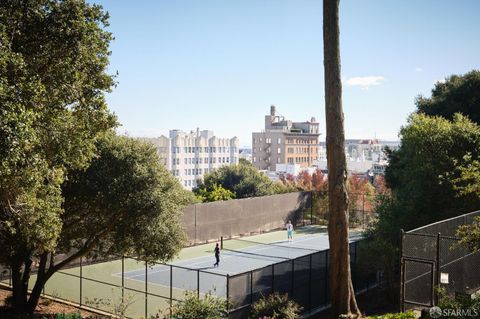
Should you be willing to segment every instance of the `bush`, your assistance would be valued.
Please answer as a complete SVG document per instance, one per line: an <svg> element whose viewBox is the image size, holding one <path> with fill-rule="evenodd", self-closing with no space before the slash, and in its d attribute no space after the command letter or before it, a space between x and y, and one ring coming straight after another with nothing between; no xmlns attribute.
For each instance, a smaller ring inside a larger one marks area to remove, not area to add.
<svg viewBox="0 0 480 319"><path fill-rule="evenodd" d="M220 319L228 317L226 310L227 303L225 300L212 295L211 293L207 293L204 298L198 298L196 292L186 292L184 301L179 301L172 309L172 318L183 319Z"/></svg>
<svg viewBox="0 0 480 319"><path fill-rule="evenodd" d="M81 314L77 312L78 313L59 313L55 314L55 319L82 319L82 318Z"/></svg>
<svg viewBox="0 0 480 319"><path fill-rule="evenodd" d="M302 308L296 303L292 300L289 300L287 294L283 295L277 294L279 293L274 293L260 299L252 305L251 313L249 318L256 319L263 318L274 319L295 319L300 318L300 312Z"/></svg>
<svg viewBox="0 0 480 319"><path fill-rule="evenodd" d="M438 289L439 298L439 302L438 306L442 311L442 315L438 318L445 319L468 319L473 317L478 318L480 315L480 297L473 298L469 295L465 295L459 294L457 296L453 297L447 294L446 290L443 288Z"/></svg>
<svg viewBox="0 0 480 319"><path fill-rule="evenodd" d="M408 312L400 313L389 313L382 315L373 316L369 316L365 319L415 319L417 318L413 311L406 311Z"/></svg>

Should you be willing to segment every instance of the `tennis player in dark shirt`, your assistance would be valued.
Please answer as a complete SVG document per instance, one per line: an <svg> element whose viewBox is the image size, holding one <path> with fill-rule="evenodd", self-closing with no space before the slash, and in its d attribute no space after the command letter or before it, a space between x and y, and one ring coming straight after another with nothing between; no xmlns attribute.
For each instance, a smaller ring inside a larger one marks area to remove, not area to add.
<svg viewBox="0 0 480 319"><path fill-rule="evenodd" d="M216 260L216 264L215 262L214 267L218 267L219 266L220 256L220 250L219 245L217 242L214 250Z"/></svg>

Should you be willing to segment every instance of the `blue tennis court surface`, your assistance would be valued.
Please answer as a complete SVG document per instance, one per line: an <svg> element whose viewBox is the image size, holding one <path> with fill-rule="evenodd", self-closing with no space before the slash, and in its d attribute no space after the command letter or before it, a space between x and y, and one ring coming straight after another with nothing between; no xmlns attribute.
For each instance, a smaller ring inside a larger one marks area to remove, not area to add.
<svg viewBox="0 0 480 319"><path fill-rule="evenodd" d="M266 243L251 242L247 239L233 239L224 241L224 249L222 249L219 267L214 267L215 259L213 251L216 244L204 245L207 252L211 247L211 255L204 256L176 261L168 265L158 265L149 269L146 275L144 269L129 271L124 273L125 279L144 282L148 281L149 285L157 285L167 287L171 286L182 290L195 290L199 289L200 293L212 292L219 296L226 296L227 275L231 276L251 270L258 269L286 260L292 259L310 254L316 251L322 251L329 248L328 235L324 233L303 235L289 242L285 240ZM351 233L350 242L361 239L361 233Z"/></svg>

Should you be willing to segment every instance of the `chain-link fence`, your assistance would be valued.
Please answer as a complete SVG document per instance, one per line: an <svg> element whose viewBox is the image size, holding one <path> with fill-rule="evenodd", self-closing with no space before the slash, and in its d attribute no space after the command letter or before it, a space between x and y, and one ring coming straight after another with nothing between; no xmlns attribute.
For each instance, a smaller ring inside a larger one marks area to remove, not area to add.
<svg viewBox="0 0 480 319"><path fill-rule="evenodd" d="M378 199L376 195L372 194L350 192L348 193L349 201L349 228L357 228L366 229L376 218L375 208ZM310 215L311 219L309 223L314 224L327 225L329 217L328 194L327 192L312 192L311 196L312 198L312 203Z"/></svg>
<svg viewBox="0 0 480 319"><path fill-rule="evenodd" d="M274 292L287 294L303 307L303 315L307 317L328 307L330 300L328 288L328 249L310 253L299 257L273 263L265 267L233 275L225 275L205 270L166 264L148 265L133 258L125 257L94 262L83 258L73 262L70 268L59 271L52 276L44 287L43 295L53 297L93 309L116 314L122 313L129 318L148 318L159 315L167 318L171 316L172 306L185 298L185 292L194 292L200 297L209 293L229 301L228 318L247 318L252 304L260 298ZM359 270L358 264L361 241L350 243L350 253L353 285L358 293L376 286L378 282L378 273L375 269ZM11 275L8 271L2 273L0 280L4 285L11 285ZM28 287L32 289L36 277L33 273Z"/></svg>
<svg viewBox="0 0 480 319"><path fill-rule="evenodd" d="M231 305L229 312L229 318L234 319L248 318L251 306L255 302L262 297L274 292L286 294L295 301L303 308L302 315L306 318L328 307L330 302L328 279L329 250L324 250L289 260L280 262L261 268L229 276L228 283L228 294ZM360 241L350 243L350 257L352 272L352 279L355 290L358 293L377 286L379 281L377 269L367 271L359 269L358 265Z"/></svg>
<svg viewBox="0 0 480 319"><path fill-rule="evenodd" d="M480 263L480 253L473 253L458 244L459 239L455 237L456 229L461 225L471 224L476 216L480 216L480 211L474 212L421 227L402 234L401 283L401 304L403 310L411 308L428 307L436 305L438 301L437 288L444 288L448 294L470 294L480 289L480 274L478 270Z"/></svg>
<svg viewBox="0 0 480 319"><path fill-rule="evenodd" d="M206 270L189 268L176 265L164 264L148 265L133 258L121 257L121 258L98 261L89 260L82 258L73 262L67 269L63 269L55 273L47 282L43 291L43 295L66 301L93 309L118 315L122 313L128 318L148 318L155 317L158 313L162 317L170 317L172 306L179 301L184 300L186 292L196 292L200 298L208 293L226 299L227 295L227 275L211 272ZM7 286L11 286L11 271L1 272L0 282ZM29 289L33 289L37 274L33 273L29 282Z"/></svg>
<svg viewBox="0 0 480 319"><path fill-rule="evenodd" d="M208 292L233 302L229 310L231 318L243 318L242 315L249 311L250 305L260 297L274 291L288 294L304 307L304 314L312 313L328 306L329 302L328 289L328 249L271 265L266 267L231 276L223 275L204 270L164 264L147 265L133 258L115 257L94 260L82 258L71 262L66 268L54 274L48 281L43 292L45 295L108 312L125 312L127 317L137 318L142 317L147 318L158 313L168 316L172 305L182 299L187 291L196 291L199 296ZM247 235L253 232L259 232L284 227L286 220L291 219L296 225L319 224L328 220L328 203L326 193L300 192L253 199L249 199L196 205L187 209L183 220L191 243L198 243L222 236ZM364 194L350 194L351 226L361 225L366 226L373 215L372 210L372 198ZM361 291L377 284L377 272L374 270L368 273L357 271L358 249L359 242L351 243L352 276L356 290ZM0 269L0 283L11 286L11 274L8 269ZM29 284L31 290L36 279L36 270L34 267ZM57 263L68 255L58 255L54 258Z"/></svg>
<svg viewBox="0 0 480 319"><path fill-rule="evenodd" d="M287 221L291 220L294 225L305 225L305 220L310 220L309 215L312 211L311 192L296 192L291 193L215 202L207 203L200 203L186 207L183 214L182 222L190 244L203 243L209 240L221 238L221 236L228 237L243 235L248 235L252 233L259 233L273 230L283 228Z"/></svg>

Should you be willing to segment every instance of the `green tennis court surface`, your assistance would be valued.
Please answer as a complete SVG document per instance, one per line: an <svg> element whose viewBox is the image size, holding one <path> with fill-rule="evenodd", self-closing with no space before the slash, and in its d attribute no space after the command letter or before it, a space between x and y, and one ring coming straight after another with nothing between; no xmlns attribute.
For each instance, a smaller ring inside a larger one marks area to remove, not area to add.
<svg viewBox="0 0 480 319"><path fill-rule="evenodd" d="M215 243L207 244L183 249L177 258L167 264L158 264L154 266L147 266L142 262L127 258L67 269L55 274L46 284L45 293L56 297L110 312L121 299L123 290L124 296L131 304L127 310L133 318L144 316L146 308L148 315L157 313L168 308L172 302L183 299L186 291L198 291L200 295L210 292L223 298L227 298L227 277L254 269L258 269L278 262L303 256L329 248L326 227L310 226L295 230L293 241L287 242L286 231L279 231L224 241L219 267L213 267L215 260L213 251ZM360 239L360 233L351 233L351 241ZM36 276L32 276L31 282L32 286Z"/></svg>

